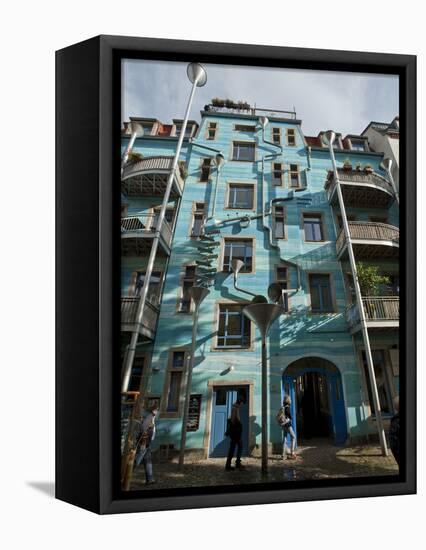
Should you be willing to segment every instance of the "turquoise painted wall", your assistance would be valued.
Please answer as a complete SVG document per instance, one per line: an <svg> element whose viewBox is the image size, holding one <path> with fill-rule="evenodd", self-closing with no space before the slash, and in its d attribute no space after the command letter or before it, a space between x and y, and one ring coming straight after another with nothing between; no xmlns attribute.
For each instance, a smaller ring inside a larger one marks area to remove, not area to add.
<svg viewBox="0 0 426 550"><path fill-rule="evenodd" d="M239 275L240 286L256 294L266 294L269 284L275 280L275 267L279 262L279 255L298 264L302 271L302 288L290 297L291 315L282 316L271 328L268 346L270 365L270 442L280 442L281 432L274 419L282 399L282 375L287 366L300 357L316 356L329 360L337 366L341 374L347 413L348 431L353 435L370 432L360 370L356 361L354 343L349 333L344 316L346 304L342 267L336 258L335 245L336 234L332 213L324 191L324 184L331 165L327 151L313 151L309 162L302 132L299 123L271 120L265 137L271 141L271 126L280 127L282 131L283 154L272 161L284 163L285 171L290 163L298 163L305 189L296 193L295 199L285 203L287 239L279 241L280 251L270 249L260 220L254 220L248 228L242 230L237 222L224 224L220 226L220 237L251 237L255 239L255 273ZM205 202L211 214L213 183L217 174L213 169L209 183L199 183L201 159L216 154L192 145L181 154L188 164L188 172L176 227L164 290L156 340L152 350L152 372L146 388L147 394L163 396L169 349L191 345L192 315L176 312L183 266L194 263L197 256L193 240L189 236L194 202ZM227 160L220 173L215 218L223 220L236 215L260 213L262 200L261 156L278 152L277 148L263 142L260 127L255 133L235 132L234 124L255 124L257 119L248 120L244 117L210 115L204 114L196 142L219 149ZM191 393L203 394L199 429L187 435L187 448L202 448L206 427L207 381L231 382L245 380L254 381L253 413L255 426L260 424L260 339L257 330L253 350L214 351L213 345L216 329L216 314L218 300L245 301L247 297L234 289L231 274L222 272L218 261L216 280L200 309L197 351ZM331 273L335 293L336 313L323 315L311 315L309 307L308 270ZM256 184L256 208L252 210L228 210L225 204L228 182L248 182ZM302 212L323 213L327 241L319 243L305 243L301 221ZM157 442L168 441L178 447L181 427L181 418L168 418L163 413L158 421L159 435ZM144 155L172 154L176 141L143 139L137 142L136 150ZM231 161L232 140L247 140L256 142L256 162ZM289 188L286 172L282 188L271 184L271 160L265 164L265 196L267 204L272 199L287 195ZM380 156L347 152L335 152L338 166L349 158L353 164L371 164L379 174ZM144 264L142 259L126 258L123 262L123 292L127 295L128 281L132 270ZM136 200L130 199L129 213L143 212L150 204L150 199ZM284 137L286 128L296 129L296 147L286 147ZM216 140L205 140L207 123L212 121L218 124ZM291 288L297 288L297 270L290 266L289 271ZM397 211L393 207L389 212L389 223L397 225ZM358 219L368 219L369 210L357 210ZM255 443L260 445L260 430L256 429ZM232 364L235 369L226 375L222 374ZM305 205L299 198L309 199ZM373 209L376 216L382 211Z"/></svg>

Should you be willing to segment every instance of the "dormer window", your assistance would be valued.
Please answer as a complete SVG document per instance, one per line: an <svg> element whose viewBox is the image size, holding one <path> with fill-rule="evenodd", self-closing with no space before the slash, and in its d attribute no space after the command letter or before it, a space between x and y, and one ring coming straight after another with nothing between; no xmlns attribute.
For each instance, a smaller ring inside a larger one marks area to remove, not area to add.
<svg viewBox="0 0 426 550"><path fill-rule="evenodd" d="M355 139L351 138L351 150L358 151L365 151L365 140Z"/></svg>

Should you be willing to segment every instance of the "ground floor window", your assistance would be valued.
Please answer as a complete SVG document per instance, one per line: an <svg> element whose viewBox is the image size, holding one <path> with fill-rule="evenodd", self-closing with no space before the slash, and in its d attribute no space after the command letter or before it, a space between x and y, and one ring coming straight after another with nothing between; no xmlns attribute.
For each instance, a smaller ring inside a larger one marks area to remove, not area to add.
<svg viewBox="0 0 426 550"><path fill-rule="evenodd" d="M376 382L379 396L379 400L381 411L386 414L390 414L393 413L392 396L390 388L389 375L386 363L384 350L372 350L373 363L374 367ZM375 414L375 409L372 395L372 391L368 372L366 356L365 352L363 350L362 357L363 365L369 401L372 413Z"/></svg>

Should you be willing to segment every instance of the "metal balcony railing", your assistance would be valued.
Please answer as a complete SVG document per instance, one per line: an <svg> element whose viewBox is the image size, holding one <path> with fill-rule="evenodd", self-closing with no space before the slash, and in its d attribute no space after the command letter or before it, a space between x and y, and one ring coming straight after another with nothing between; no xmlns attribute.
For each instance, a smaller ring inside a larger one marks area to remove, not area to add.
<svg viewBox="0 0 426 550"><path fill-rule="evenodd" d="M354 170L338 169L339 178L344 199L347 206L368 206L374 203L379 207L387 208L394 199L394 193L391 184L382 176L374 172L369 172ZM325 184L325 188L329 202L337 201L335 190L336 183L333 172L330 171Z"/></svg>
<svg viewBox="0 0 426 550"><path fill-rule="evenodd" d="M121 230L122 236L131 237L152 238L155 232L158 215L156 214L146 214L142 215L125 217L121 219ZM166 245L170 248L172 237L172 230L167 221L164 218L160 234Z"/></svg>
<svg viewBox="0 0 426 550"><path fill-rule="evenodd" d="M126 194L134 196L145 195L161 195L165 192L168 176L172 166L173 160L173 156L152 156L141 159L125 166L122 178L122 186L123 190ZM181 196L183 191L186 168L184 163L180 163L175 172L174 184L171 191L171 197Z"/></svg>
<svg viewBox="0 0 426 550"><path fill-rule="evenodd" d="M365 316L367 323L372 322L376 326L380 327L380 325L386 326L390 321L399 322L399 296L367 296L362 298ZM346 319L351 329L355 328L360 322L359 312L356 304L351 304L346 311Z"/></svg>
<svg viewBox="0 0 426 550"><path fill-rule="evenodd" d="M151 339L154 337L159 313L158 309L152 302L158 303L158 298L155 296L149 296L146 301L143 315L142 324L138 326L138 331L143 335ZM121 298L121 321L122 327L131 330L135 330L136 316L140 298L139 296L125 296Z"/></svg>
<svg viewBox="0 0 426 550"><path fill-rule="evenodd" d="M348 224L351 238L355 241L371 241L371 244L375 244L378 241L384 241L399 242L399 228L388 224L376 222L367 222L349 221ZM339 255L345 243L345 235L342 227L336 241L336 247L337 253Z"/></svg>

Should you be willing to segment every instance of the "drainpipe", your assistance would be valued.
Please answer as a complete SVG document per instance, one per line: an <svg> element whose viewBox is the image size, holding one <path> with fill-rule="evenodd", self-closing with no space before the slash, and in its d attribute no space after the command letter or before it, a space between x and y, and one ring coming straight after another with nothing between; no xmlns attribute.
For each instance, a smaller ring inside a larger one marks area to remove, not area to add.
<svg viewBox="0 0 426 550"><path fill-rule="evenodd" d="M131 135L127 146L123 154L121 162L121 178L123 175L124 169L134 145L136 138L142 137L144 133L143 126L139 122L131 121L130 123L131 131Z"/></svg>
<svg viewBox="0 0 426 550"><path fill-rule="evenodd" d="M394 195L398 205L399 207L399 193L397 189L396 185L394 181L393 176L391 171L393 162L391 158L385 158L382 162L380 166L382 168L386 171L394 193Z"/></svg>
<svg viewBox="0 0 426 550"><path fill-rule="evenodd" d="M335 182L344 231L349 257L352 275L355 289L356 299L358 309L363 340L367 362L367 368L369 377L376 417L378 434L383 456L387 456L388 452L381 411L379 398L376 381L369 337L362 297L357 272L356 264L344 202L336 163L334 154L333 145L336 135L334 131L327 131L324 135L328 143L330 156L333 168Z"/></svg>
<svg viewBox="0 0 426 550"><path fill-rule="evenodd" d="M192 63L188 65L187 71L188 77L192 84L192 87L188 101L184 118L175 153L169 175L161 207L156 224L154 236L146 270L136 315L135 326L142 325L146 300L150 281L158 248L163 222L173 183L186 128L196 88L204 85L207 79L206 72L200 64ZM130 343L124 367L121 391L126 392L130 381L131 371L135 355L137 341L139 336L137 328L132 334Z"/></svg>
<svg viewBox="0 0 426 550"><path fill-rule="evenodd" d="M231 267L233 271L234 275L233 280L235 289L241 292L249 295L253 297L256 297L257 295L251 292L238 287L237 283L238 279L238 275L240 271L244 265L243 261L237 259L233 259L231 262Z"/></svg>
<svg viewBox="0 0 426 550"><path fill-rule="evenodd" d="M220 171L222 167L225 162L224 156L221 150L201 144L196 142L192 142L193 146L196 146L216 153L215 160L216 168L217 168L216 172L215 185L213 195L213 202L212 211L211 215L206 218L204 222L203 227L205 226L207 222L214 218L216 206L219 175Z"/></svg>

